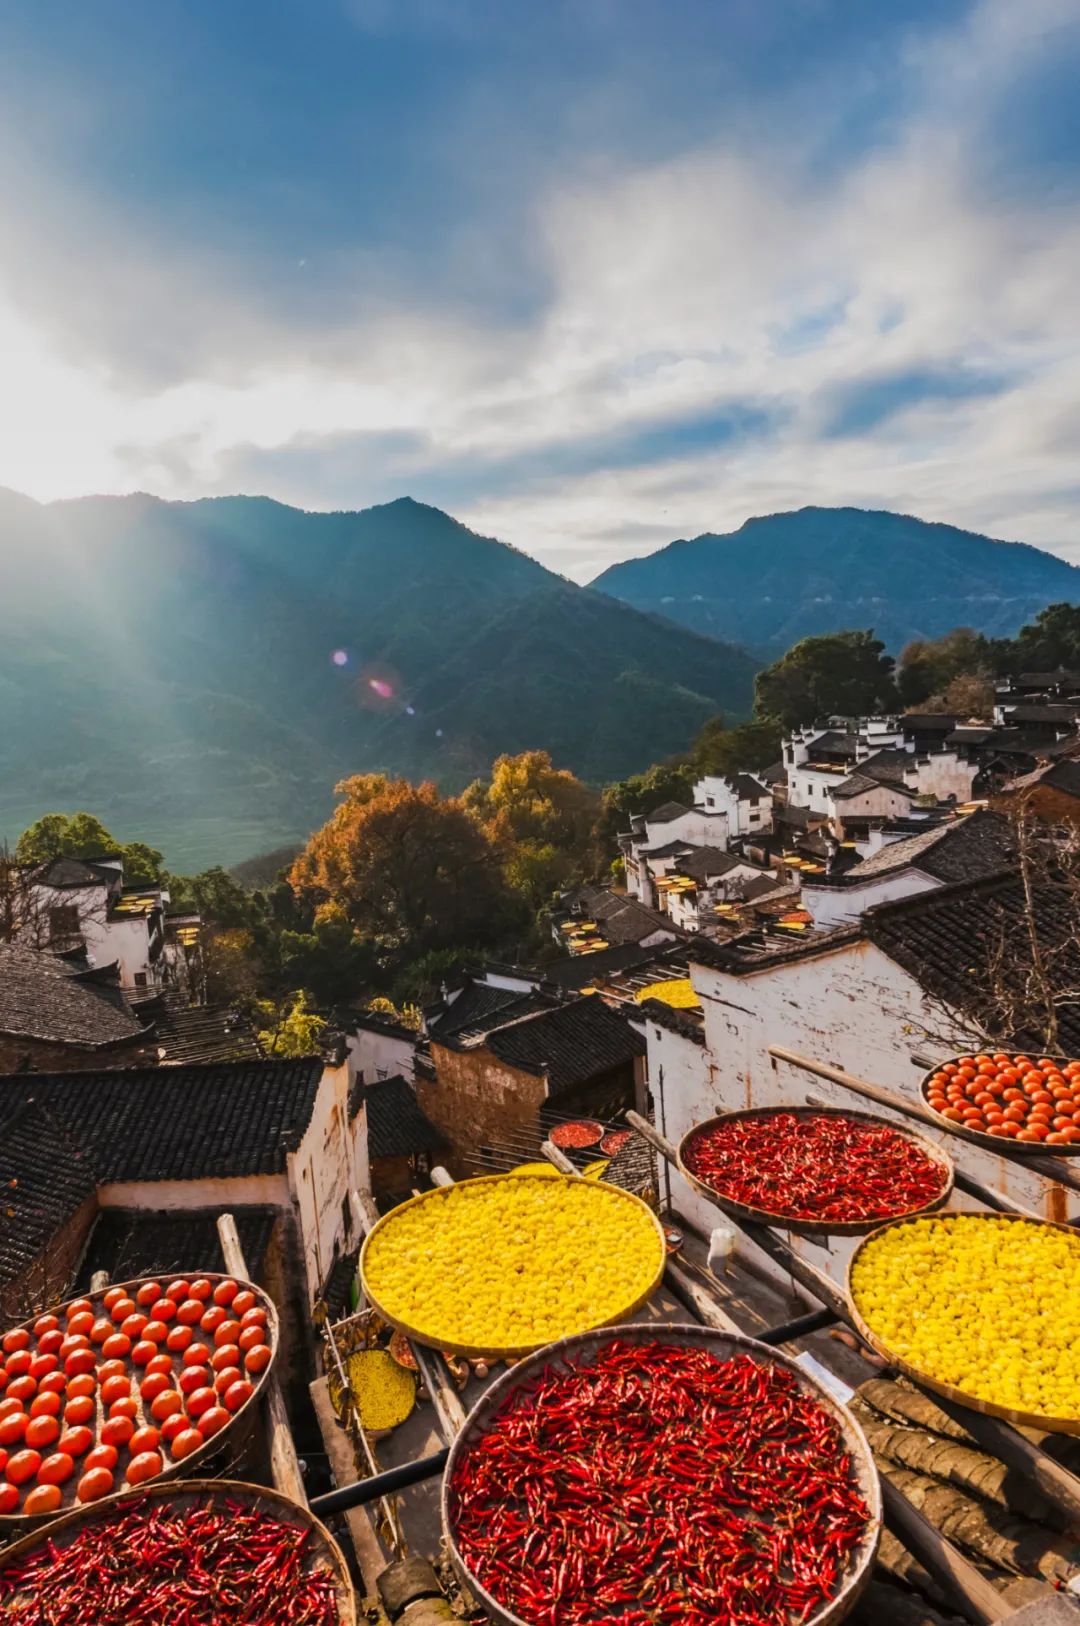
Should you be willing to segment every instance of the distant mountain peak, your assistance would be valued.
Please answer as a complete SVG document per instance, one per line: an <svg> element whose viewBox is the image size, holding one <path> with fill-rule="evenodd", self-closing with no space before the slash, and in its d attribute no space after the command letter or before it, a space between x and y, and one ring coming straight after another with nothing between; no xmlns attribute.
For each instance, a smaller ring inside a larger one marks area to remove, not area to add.
<svg viewBox="0 0 1080 1626"><path fill-rule="evenodd" d="M809 505L804 508L749 518L735 531L679 540L649 555L607 568L591 585L642 610L658 611L692 630L722 639L738 638L757 647L778 652L804 636L849 627L873 626L894 652L914 637L935 637L963 623L992 635L1011 636L1051 601L1080 599L1080 570L1063 559L1026 544L997 540L958 527L885 510Z"/></svg>

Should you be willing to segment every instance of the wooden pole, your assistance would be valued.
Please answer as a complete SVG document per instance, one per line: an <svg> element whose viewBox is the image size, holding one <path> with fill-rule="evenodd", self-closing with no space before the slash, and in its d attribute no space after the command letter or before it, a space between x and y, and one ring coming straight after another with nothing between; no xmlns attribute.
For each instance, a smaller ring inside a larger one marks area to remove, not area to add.
<svg viewBox="0 0 1080 1626"><path fill-rule="evenodd" d="M579 1171L569 1158L551 1140L546 1140L541 1147L542 1154L563 1174L577 1176Z"/></svg>
<svg viewBox="0 0 1080 1626"><path fill-rule="evenodd" d="M265 1389L265 1406L270 1444L271 1474L275 1488L302 1506L307 1506L307 1496L277 1375L271 1367ZM226 1213L218 1217L217 1228L226 1271L244 1280L250 1279L233 1215Z"/></svg>

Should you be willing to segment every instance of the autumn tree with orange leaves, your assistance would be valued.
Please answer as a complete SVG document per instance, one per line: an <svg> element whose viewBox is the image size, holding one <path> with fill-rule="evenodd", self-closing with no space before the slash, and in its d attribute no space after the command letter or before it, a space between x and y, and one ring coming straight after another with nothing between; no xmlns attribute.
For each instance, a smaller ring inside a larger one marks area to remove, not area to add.
<svg viewBox="0 0 1080 1626"><path fill-rule="evenodd" d="M460 798L442 797L431 781L417 785L376 773L349 777L335 788L341 801L325 825L313 834L288 875L294 891L314 902L322 915L342 918L389 961L399 963L443 948L492 947L524 925L522 906L504 878L501 856L490 835L469 813Z"/></svg>

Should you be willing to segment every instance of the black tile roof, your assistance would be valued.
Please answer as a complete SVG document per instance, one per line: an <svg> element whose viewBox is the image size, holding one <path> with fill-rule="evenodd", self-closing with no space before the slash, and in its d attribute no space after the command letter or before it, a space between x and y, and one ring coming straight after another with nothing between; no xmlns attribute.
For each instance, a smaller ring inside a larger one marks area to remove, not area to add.
<svg viewBox="0 0 1080 1626"><path fill-rule="evenodd" d="M153 1023L153 1042L163 1063L171 1065L220 1062L261 1057L261 1051L250 1023L235 1009L217 1005L191 1006L177 994L168 994L139 1008Z"/></svg>
<svg viewBox="0 0 1080 1626"><path fill-rule="evenodd" d="M587 954L569 956L555 961L544 967L543 976L549 983L565 989L575 989L591 985L597 977L601 978L633 967L650 963L656 954L656 949L642 949L637 944L627 943L593 951Z"/></svg>
<svg viewBox="0 0 1080 1626"><path fill-rule="evenodd" d="M1080 762L1073 760L1060 760L1053 765L1041 776L1040 783L1070 796L1080 797Z"/></svg>
<svg viewBox="0 0 1080 1626"><path fill-rule="evenodd" d="M52 860L42 871L39 877L42 884L56 889L81 888L100 885L119 886L122 882L122 871L112 866L89 860L61 857Z"/></svg>
<svg viewBox="0 0 1080 1626"><path fill-rule="evenodd" d="M740 772L736 777L735 783L737 794L741 800L758 800L769 798L770 794L768 787L757 778L745 772Z"/></svg>
<svg viewBox="0 0 1080 1626"><path fill-rule="evenodd" d="M876 788L886 788L913 800L919 793L914 789L884 772L863 772L864 764L860 764L856 771L836 785L832 787L830 793L835 800L844 800L868 793Z"/></svg>
<svg viewBox="0 0 1080 1626"><path fill-rule="evenodd" d="M701 1046L706 1043L702 1013L674 1007L659 999L651 998L638 1003L637 1009L642 1020L649 1019L656 1025L678 1034ZM632 1012L629 1019L635 1019Z"/></svg>
<svg viewBox="0 0 1080 1626"><path fill-rule="evenodd" d="M77 1292L85 1290L96 1271L105 1270L114 1283L139 1277L203 1271L225 1272L226 1268L217 1231L217 1219L224 1211L233 1214L249 1276L259 1282L277 1215L272 1207L230 1205L226 1208L181 1210L105 1209L100 1212L74 1286Z"/></svg>
<svg viewBox="0 0 1080 1626"><path fill-rule="evenodd" d="M999 875L940 888L869 910L863 918L864 930L873 942L914 977L928 994L961 1011L991 1035L1026 1046L1045 1043L1037 1028L1016 1022L1014 1008L1032 1008L1031 957L1023 880L1015 870ZM1042 954L1062 997L1057 1009L1060 1045L1071 1054L1080 1054L1080 1007L1066 993L1080 983L1080 942L1076 935L1076 903L1068 886L1040 877L1032 881L1035 929Z"/></svg>
<svg viewBox="0 0 1080 1626"><path fill-rule="evenodd" d="M624 1064L645 1053L645 1043L624 1017L605 1004L597 995L588 995L534 1015L523 1017L486 1035L486 1047L506 1065L532 1074L548 1076L550 1095L559 1095L595 1076Z"/></svg>
<svg viewBox="0 0 1080 1626"><path fill-rule="evenodd" d="M759 775L760 779L768 785L785 782L787 777L787 768L783 759L779 759L762 770Z"/></svg>
<svg viewBox="0 0 1080 1626"><path fill-rule="evenodd" d="M932 845L920 861L919 869L944 883L961 882L1000 872L1014 860L1015 847L1008 818L991 810L981 809L956 823L944 826L943 840Z"/></svg>
<svg viewBox="0 0 1080 1626"><path fill-rule="evenodd" d="M366 1085L363 1093L367 1111L368 1154L370 1159L410 1156L439 1149L446 1145L446 1138L431 1122L418 1105L414 1088L402 1075L396 1075L391 1078Z"/></svg>
<svg viewBox="0 0 1080 1626"><path fill-rule="evenodd" d="M108 989L71 964L47 952L0 943L0 1033L85 1048L101 1049L137 1040L145 1031L118 989Z"/></svg>
<svg viewBox="0 0 1080 1626"><path fill-rule="evenodd" d="M857 739L854 733L831 729L827 729L806 742L810 755L820 752L842 753L854 759L856 752Z"/></svg>
<svg viewBox="0 0 1080 1626"><path fill-rule="evenodd" d="M532 990L525 991L495 987L479 981L471 982L439 1015L427 1017L427 1030L430 1038L441 1044L461 1043L486 1032L499 1023L551 1005L551 998Z"/></svg>
<svg viewBox="0 0 1080 1626"><path fill-rule="evenodd" d="M759 971L832 952L856 942L864 935L861 926L856 924L818 931L810 930L794 940L762 933L753 933L724 942L695 937L689 946L688 957L690 961L737 976L752 974Z"/></svg>
<svg viewBox="0 0 1080 1626"><path fill-rule="evenodd" d="M689 807L675 801L671 801L660 805L646 815L648 823L663 823L670 822L692 811Z"/></svg>
<svg viewBox="0 0 1080 1626"><path fill-rule="evenodd" d="M676 936L680 930L669 917L649 908L635 899L600 888L592 889L586 904L601 930L601 934L610 943L640 943L660 930Z"/></svg>
<svg viewBox="0 0 1080 1626"><path fill-rule="evenodd" d="M287 1151L294 1150L309 1123L324 1066L319 1057L212 1065L120 1069L104 1072L0 1075L0 1110L33 1099L61 1125L73 1144L79 1147L98 1184L123 1181L181 1180L278 1174L285 1171Z"/></svg>
<svg viewBox="0 0 1080 1626"><path fill-rule="evenodd" d="M691 850L692 844L684 840L672 840L655 846L647 847L640 849L642 855L655 859L678 855Z"/></svg>
<svg viewBox="0 0 1080 1626"><path fill-rule="evenodd" d="M649 1191L657 1192L658 1187L656 1154L649 1142L639 1135L633 1134L611 1161L602 1178L606 1183L617 1186L636 1195Z"/></svg>
<svg viewBox="0 0 1080 1626"><path fill-rule="evenodd" d="M935 732L950 733L957 725L959 718L956 714L942 713L922 713L912 712L904 715L901 721L904 731Z"/></svg>
<svg viewBox="0 0 1080 1626"><path fill-rule="evenodd" d="M1009 721L1016 723L1049 723L1071 725L1077 717L1078 708L1077 704L1031 704L1027 703L1011 704L1006 700L1001 703Z"/></svg>
<svg viewBox="0 0 1080 1626"><path fill-rule="evenodd" d="M712 877L719 877L738 867L745 866L749 861L714 847L699 847L691 850L676 866L678 872L698 881L703 882Z"/></svg>
<svg viewBox="0 0 1080 1626"><path fill-rule="evenodd" d="M63 1124L41 1103L21 1097L7 1103L0 1096L0 1283L14 1282L42 1254L55 1234L94 1192L97 1184L93 1169Z"/></svg>

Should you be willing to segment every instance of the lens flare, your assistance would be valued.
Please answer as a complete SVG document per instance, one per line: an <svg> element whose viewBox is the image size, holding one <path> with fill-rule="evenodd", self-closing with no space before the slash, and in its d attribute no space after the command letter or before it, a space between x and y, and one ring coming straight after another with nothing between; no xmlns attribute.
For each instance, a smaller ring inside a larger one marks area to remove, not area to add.
<svg viewBox="0 0 1080 1626"><path fill-rule="evenodd" d="M404 708L405 714L411 717L416 715L415 707L410 704L406 704Z"/></svg>
<svg viewBox="0 0 1080 1626"><path fill-rule="evenodd" d="M394 690L392 684L381 678L373 677L368 680L370 689L382 699L389 700L393 698Z"/></svg>
<svg viewBox="0 0 1080 1626"><path fill-rule="evenodd" d="M346 650L342 649L337 649L333 651L331 658L334 665L340 668L348 665L348 654Z"/></svg>

